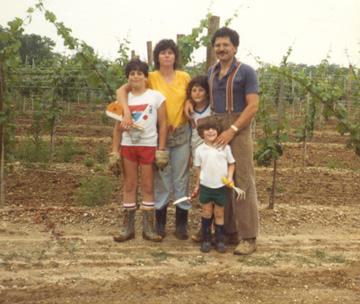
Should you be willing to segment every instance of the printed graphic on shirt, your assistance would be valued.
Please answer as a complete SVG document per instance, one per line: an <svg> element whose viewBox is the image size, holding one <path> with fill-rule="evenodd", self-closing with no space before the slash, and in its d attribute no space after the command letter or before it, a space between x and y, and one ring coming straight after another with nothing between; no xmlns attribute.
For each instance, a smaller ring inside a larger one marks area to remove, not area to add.
<svg viewBox="0 0 360 304"><path fill-rule="evenodd" d="M134 122L138 122L141 118L145 120L149 119L147 115L144 115L144 113L148 106L148 104L142 104L140 105L130 105L129 107L132 114L132 115Z"/></svg>

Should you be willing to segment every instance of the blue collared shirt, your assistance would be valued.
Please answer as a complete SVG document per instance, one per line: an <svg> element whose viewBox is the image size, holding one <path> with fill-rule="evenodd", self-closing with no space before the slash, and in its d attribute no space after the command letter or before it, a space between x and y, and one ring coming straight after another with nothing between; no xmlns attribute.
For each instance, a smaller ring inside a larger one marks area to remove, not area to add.
<svg viewBox="0 0 360 304"><path fill-rule="evenodd" d="M246 100L246 95L255 93L259 95L259 87L258 78L254 69L250 66L246 64L242 63L239 69L234 78L233 93L233 106L234 108L233 113L241 113L247 105ZM218 62L215 67L215 73L213 81L212 89L213 99L214 113L226 113L226 90L227 80L231 73L236 67L237 61L236 57L233 62L226 75L219 81L218 77L220 70L220 65ZM210 77L211 67L208 71L208 81Z"/></svg>

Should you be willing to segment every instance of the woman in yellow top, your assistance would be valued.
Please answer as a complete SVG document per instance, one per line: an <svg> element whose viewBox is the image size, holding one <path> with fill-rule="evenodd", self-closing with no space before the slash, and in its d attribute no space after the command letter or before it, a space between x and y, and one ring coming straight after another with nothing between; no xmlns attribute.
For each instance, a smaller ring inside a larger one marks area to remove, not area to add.
<svg viewBox="0 0 360 304"><path fill-rule="evenodd" d="M147 84L149 88L161 92L166 98L165 102L166 106L168 132L167 136L166 149L168 156L169 165L163 169L156 172L155 177L155 200L156 218L155 231L164 238L166 235L165 230L168 205L171 199L171 186L173 190L173 196L175 200L188 195L189 189L189 170L188 163L190 155L190 145L191 129L183 113L184 105L186 98L186 89L191 78L186 72L177 70L176 69L180 61L180 53L179 48L173 40L169 39L164 39L156 44L153 54L156 71L149 73ZM187 227L188 217L188 211L191 207L190 203L187 201L176 206L176 216L175 221L176 227L175 236L179 239L188 239ZM120 127L125 131L129 129L132 122L131 113L127 104L127 97L128 93L131 89L129 83L116 90L117 99L122 105L124 109L124 118Z"/></svg>

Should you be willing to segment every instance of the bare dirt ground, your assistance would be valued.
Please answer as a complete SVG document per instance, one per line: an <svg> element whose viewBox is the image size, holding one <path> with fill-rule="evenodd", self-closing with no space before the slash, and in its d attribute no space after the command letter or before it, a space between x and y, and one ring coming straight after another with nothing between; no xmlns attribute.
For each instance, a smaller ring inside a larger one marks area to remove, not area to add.
<svg viewBox="0 0 360 304"><path fill-rule="evenodd" d="M302 168L302 145L294 142L286 144L286 149L279 163L277 192L274 211L267 208L272 175L272 168L256 168L261 228L257 252L247 257L233 255L234 246L228 246L226 254L220 254L213 250L207 255L199 252L199 245L190 240L180 241L173 236L174 226L174 207L170 206L167 229L168 235L162 243L153 243L142 239L140 210L136 219L137 232L136 238L124 243L113 243L112 236L118 229L122 219L121 208L122 181L118 180L109 205L96 207L79 206L75 201L74 192L80 185L80 178L100 174L114 179L108 171L97 172L92 168L87 168L82 162L83 155L73 162L65 164L35 165L29 168L19 163L11 164L5 182L5 205L0 207L0 303L208 303L360 303L360 160L353 151L345 150L346 139L333 131L333 124L328 125L316 133L308 148L308 167ZM72 132L90 155L100 143L111 149L111 126L103 126L97 115L91 125L79 117L67 117L64 125L57 128L58 136ZM189 218L189 233L197 232L200 221L200 207L195 199ZM27 117L18 117L18 124L24 126L18 132L19 139L32 120Z"/></svg>

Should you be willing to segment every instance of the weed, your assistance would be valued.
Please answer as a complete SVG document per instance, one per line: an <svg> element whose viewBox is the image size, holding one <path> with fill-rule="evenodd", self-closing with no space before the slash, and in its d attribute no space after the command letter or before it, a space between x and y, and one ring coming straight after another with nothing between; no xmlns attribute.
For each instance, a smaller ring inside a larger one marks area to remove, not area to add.
<svg viewBox="0 0 360 304"><path fill-rule="evenodd" d="M76 198L78 203L85 206L94 206L108 204L110 201L111 193L114 187L114 182L107 177L95 176L88 179L84 178L80 180L81 187L77 189L76 194L75 192Z"/></svg>
<svg viewBox="0 0 360 304"><path fill-rule="evenodd" d="M333 169L344 168L344 163L340 161L335 160L331 158L326 158L327 165L325 166L328 168Z"/></svg>
<svg viewBox="0 0 360 304"><path fill-rule="evenodd" d="M110 120L108 116L104 113L101 115L101 120L103 124L103 125L108 126L110 124Z"/></svg>
<svg viewBox="0 0 360 304"><path fill-rule="evenodd" d="M74 139L74 135L70 133L67 138L63 140L61 144L57 147L57 151L56 153L57 159L59 162L63 162L67 163L70 162L73 157L74 156L80 154L83 150L79 143Z"/></svg>
<svg viewBox="0 0 360 304"><path fill-rule="evenodd" d="M104 167L101 165L97 165L97 167L96 165L94 169L95 171L96 172L103 172L104 171Z"/></svg>
<svg viewBox="0 0 360 304"><path fill-rule="evenodd" d="M103 144L100 144L96 150L95 153L95 159L96 159L98 163L102 164L106 162L107 160L107 155L105 151L105 148Z"/></svg>
<svg viewBox="0 0 360 304"><path fill-rule="evenodd" d="M85 166L89 168L94 166L95 162L95 160L88 156L84 159L84 162Z"/></svg>
<svg viewBox="0 0 360 304"><path fill-rule="evenodd" d="M206 260L204 256L202 256L199 258L194 262L189 262L190 267L194 267L196 266L203 265L207 264L208 261Z"/></svg>
<svg viewBox="0 0 360 304"><path fill-rule="evenodd" d="M273 266L276 262L276 261L272 259L274 258L271 256L267 258L259 258L259 259L240 257L237 261L242 263L248 266L256 266L265 267L269 267Z"/></svg>
<svg viewBox="0 0 360 304"><path fill-rule="evenodd" d="M154 259L154 262L159 262L166 261L168 257L173 257L173 255L163 251L159 252L155 251L151 252L148 253L157 259Z"/></svg>
<svg viewBox="0 0 360 304"><path fill-rule="evenodd" d="M17 152L17 157L21 160L22 160L26 163L48 163L49 161L49 155L50 151L48 143L42 140L40 137L35 139L30 137L29 133L27 132L25 141L21 144Z"/></svg>
<svg viewBox="0 0 360 304"><path fill-rule="evenodd" d="M70 248L69 253L71 254L75 252L76 248L76 243L72 242L70 242Z"/></svg>

